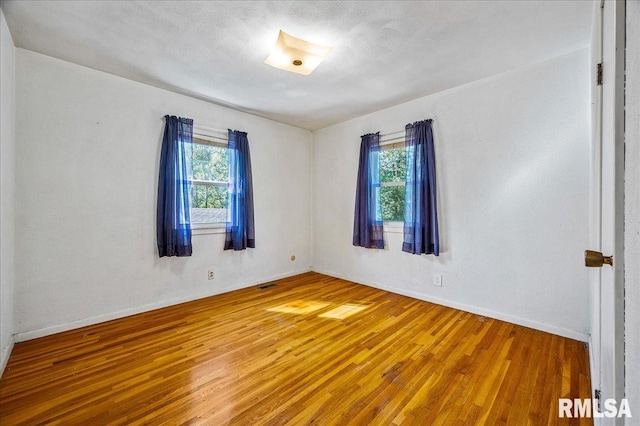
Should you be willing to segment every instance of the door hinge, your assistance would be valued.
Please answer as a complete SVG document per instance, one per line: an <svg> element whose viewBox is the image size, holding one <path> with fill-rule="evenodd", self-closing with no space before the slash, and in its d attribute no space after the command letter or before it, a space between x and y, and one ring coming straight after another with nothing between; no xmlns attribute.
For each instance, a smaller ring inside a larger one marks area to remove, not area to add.
<svg viewBox="0 0 640 426"><path fill-rule="evenodd" d="M604 7L605 0L601 0L600 4L600 8L603 9Z"/></svg>
<svg viewBox="0 0 640 426"><path fill-rule="evenodd" d="M594 396L597 402L597 407L599 413L601 409L601 390L597 389L594 392Z"/></svg>
<svg viewBox="0 0 640 426"><path fill-rule="evenodd" d="M597 66L597 71L596 76L597 82L596 80L597 85L602 85L603 83L603 65L602 63L598 63Z"/></svg>

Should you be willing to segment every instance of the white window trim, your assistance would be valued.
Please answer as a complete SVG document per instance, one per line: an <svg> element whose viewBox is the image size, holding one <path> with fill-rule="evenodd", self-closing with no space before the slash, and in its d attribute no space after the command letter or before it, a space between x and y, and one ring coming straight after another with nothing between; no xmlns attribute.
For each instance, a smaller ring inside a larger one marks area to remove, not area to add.
<svg viewBox="0 0 640 426"><path fill-rule="evenodd" d="M212 146L222 148L228 148L228 131L220 129L215 129L202 126L193 126L193 132L192 143ZM222 234L226 232L226 222L217 222L213 223L191 223L192 235ZM190 183L200 185L222 187L228 186L228 182L205 181L193 179Z"/></svg>
<svg viewBox="0 0 640 426"><path fill-rule="evenodd" d="M390 139L380 142L379 145L381 150L387 150L396 148L405 147L406 146L405 141L405 137L403 134L403 136Z"/></svg>
<svg viewBox="0 0 640 426"><path fill-rule="evenodd" d="M208 186L224 187L228 186L228 182L209 181L203 180L191 179L193 180L189 180L189 182L195 185Z"/></svg>
<svg viewBox="0 0 640 426"><path fill-rule="evenodd" d="M403 181L395 181L391 182L386 182L380 183L380 187L389 187L404 186L407 184Z"/></svg>
<svg viewBox="0 0 640 426"><path fill-rule="evenodd" d="M398 137L392 138L380 143L380 151L389 150L397 148L405 148L405 138L404 134ZM394 233L404 233L404 221L383 221L383 232ZM403 181L394 181L392 182L381 182L379 187L390 187L405 186L407 182Z"/></svg>
<svg viewBox="0 0 640 426"><path fill-rule="evenodd" d="M223 138L216 137L214 140L213 137L206 137L202 135L194 135L192 139L192 143L217 147L222 148L228 148L228 142L223 142Z"/></svg>
<svg viewBox="0 0 640 426"><path fill-rule="evenodd" d="M203 126L194 125L192 133L194 139L204 140L207 143L224 147L228 147L228 130L219 129L211 128Z"/></svg>
<svg viewBox="0 0 640 426"><path fill-rule="evenodd" d="M404 222L400 221L384 221L383 224L383 232L394 233L403 234L404 232Z"/></svg>
<svg viewBox="0 0 640 426"><path fill-rule="evenodd" d="M224 234L226 231L226 223L205 223L191 224L192 236L198 235L219 234Z"/></svg>

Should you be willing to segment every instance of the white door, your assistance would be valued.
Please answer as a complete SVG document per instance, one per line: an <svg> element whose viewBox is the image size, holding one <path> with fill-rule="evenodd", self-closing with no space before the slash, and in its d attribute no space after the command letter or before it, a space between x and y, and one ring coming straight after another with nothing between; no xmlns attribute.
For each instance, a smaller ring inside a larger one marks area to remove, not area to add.
<svg viewBox="0 0 640 426"><path fill-rule="evenodd" d="M600 34L594 37L592 49L593 64L602 63L602 85L596 85L595 78L592 88L593 99L594 137L593 165L592 241L593 247L588 248L613 257L613 266L604 265L591 271L592 317L592 388L600 391L601 404L608 399L615 399L619 405L624 393L623 245L624 123L624 2L606 0L600 10L596 12L595 28ZM600 424L623 424L624 419L602 418Z"/></svg>

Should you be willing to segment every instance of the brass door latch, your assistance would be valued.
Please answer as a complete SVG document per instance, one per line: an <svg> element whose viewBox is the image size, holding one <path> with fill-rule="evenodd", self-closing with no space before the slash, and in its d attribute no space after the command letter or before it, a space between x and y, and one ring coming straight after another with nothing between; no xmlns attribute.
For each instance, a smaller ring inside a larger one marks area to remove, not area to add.
<svg viewBox="0 0 640 426"><path fill-rule="evenodd" d="M613 256L605 256L600 252L589 250L585 250L585 267L602 267L605 263L613 267Z"/></svg>

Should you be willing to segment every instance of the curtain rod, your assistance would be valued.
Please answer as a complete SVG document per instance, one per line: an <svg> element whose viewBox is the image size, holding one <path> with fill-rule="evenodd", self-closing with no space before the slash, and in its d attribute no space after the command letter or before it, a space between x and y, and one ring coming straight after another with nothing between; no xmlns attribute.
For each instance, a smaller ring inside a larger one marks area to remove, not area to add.
<svg viewBox="0 0 640 426"><path fill-rule="evenodd" d="M405 130L399 130L399 131L384 133L383 135L381 132L379 141L380 145L390 144L397 141L404 140L405 136Z"/></svg>
<svg viewBox="0 0 640 426"><path fill-rule="evenodd" d="M403 128L402 130L394 131L395 132L382 133L380 134L380 138L382 138L398 134L404 134L405 132L405 130Z"/></svg>
<svg viewBox="0 0 640 426"><path fill-rule="evenodd" d="M380 144L390 143L393 142L404 139L406 130L404 129L400 130L386 133L380 133ZM436 120L431 119L432 122Z"/></svg>
<svg viewBox="0 0 640 426"><path fill-rule="evenodd" d="M216 133L221 134L228 135L228 129L218 129L210 127L199 125L194 123L193 126L194 132L195 134L197 130L209 133ZM164 116L160 119L164 122L165 120ZM203 136L207 136L207 134L206 134L198 133Z"/></svg>
<svg viewBox="0 0 640 426"><path fill-rule="evenodd" d="M225 144L228 143L228 138L220 136L206 135L199 134L194 132L193 135L193 139L195 139L199 141L211 141L216 142L214 141L219 141Z"/></svg>
<svg viewBox="0 0 640 426"><path fill-rule="evenodd" d="M217 129L204 126L196 125L194 123L193 130L193 136L202 138L207 139L220 141L224 143L228 143L228 130Z"/></svg>
<svg viewBox="0 0 640 426"><path fill-rule="evenodd" d="M228 133L228 129L220 129L212 128L195 124L194 125L193 127L194 131L201 131L213 133L217 133L227 135Z"/></svg>

